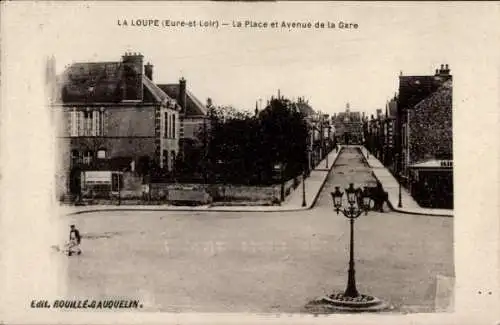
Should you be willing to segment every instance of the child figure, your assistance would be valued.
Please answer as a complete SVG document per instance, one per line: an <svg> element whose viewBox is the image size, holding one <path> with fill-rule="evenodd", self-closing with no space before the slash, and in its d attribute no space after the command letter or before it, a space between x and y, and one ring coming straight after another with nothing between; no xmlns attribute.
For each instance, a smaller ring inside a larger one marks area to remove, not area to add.
<svg viewBox="0 0 500 325"><path fill-rule="evenodd" d="M81 254L81 250L79 246L81 242L81 237L78 229L76 229L75 225L71 225L70 228L71 228L70 233L68 247L68 256L70 256L74 253L76 253L79 255Z"/></svg>

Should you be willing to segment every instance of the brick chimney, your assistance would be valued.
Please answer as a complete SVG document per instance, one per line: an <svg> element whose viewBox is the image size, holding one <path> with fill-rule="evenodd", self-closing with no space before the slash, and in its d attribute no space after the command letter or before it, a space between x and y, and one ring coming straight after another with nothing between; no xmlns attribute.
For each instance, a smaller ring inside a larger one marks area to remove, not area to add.
<svg viewBox="0 0 500 325"><path fill-rule="evenodd" d="M148 62L144 67L145 75L148 79L153 80L153 65Z"/></svg>
<svg viewBox="0 0 500 325"><path fill-rule="evenodd" d="M450 71L448 64L441 64L440 68L438 69L436 69L436 74L434 74L438 77L442 77L445 80L447 80L451 78Z"/></svg>
<svg viewBox="0 0 500 325"><path fill-rule="evenodd" d="M186 80L182 77L179 81L179 85L178 102L181 107L181 108L185 113L186 107L186 100L187 102L186 96L187 98L186 91Z"/></svg>
<svg viewBox="0 0 500 325"><path fill-rule="evenodd" d="M122 62L124 71L123 80L124 85L123 90L123 100L131 100L135 101L143 99L143 88L142 84L143 64L143 55L139 53L125 53L122 57Z"/></svg>

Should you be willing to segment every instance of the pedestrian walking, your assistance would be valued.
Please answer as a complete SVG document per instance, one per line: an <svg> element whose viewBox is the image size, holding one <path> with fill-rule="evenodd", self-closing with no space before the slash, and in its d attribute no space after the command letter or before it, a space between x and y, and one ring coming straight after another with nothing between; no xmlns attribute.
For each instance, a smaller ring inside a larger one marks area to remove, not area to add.
<svg viewBox="0 0 500 325"><path fill-rule="evenodd" d="M388 201L388 195L384 190L382 184L377 179L377 183L375 191L375 210L379 210L380 212L384 212L383 206L384 207L384 202Z"/></svg>

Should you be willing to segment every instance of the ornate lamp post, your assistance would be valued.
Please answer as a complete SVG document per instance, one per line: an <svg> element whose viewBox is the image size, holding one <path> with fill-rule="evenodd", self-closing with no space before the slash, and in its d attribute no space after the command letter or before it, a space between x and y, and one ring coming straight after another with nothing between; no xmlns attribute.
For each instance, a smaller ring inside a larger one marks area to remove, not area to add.
<svg viewBox="0 0 500 325"><path fill-rule="evenodd" d="M370 203L371 199L367 188L365 187L363 191L360 189L355 190L353 183L350 183L349 187L345 189L347 198L348 206L341 210L342 204L342 198L343 194L337 186L334 192L331 193L334 205L334 208L337 213L342 212L342 214L350 220L350 253L348 275L348 282L347 287L344 293L345 297L355 298L359 296L356 286L355 275L354 250L354 221L363 213L367 214L370 207Z"/></svg>
<svg viewBox="0 0 500 325"><path fill-rule="evenodd" d="M337 293L311 301L306 308L314 312L349 311L357 312L370 311L380 311L390 307L380 299L369 295L360 294L356 288L354 254L354 221L364 213L366 215L371 206L371 199L369 191L367 187L362 190L361 188L355 189L353 183L350 183L348 188L345 189L347 202L347 206L343 207L343 194L338 186L335 189L331 194L333 201L334 209L339 215L340 211L350 222L350 239L349 262L347 287L343 293Z"/></svg>

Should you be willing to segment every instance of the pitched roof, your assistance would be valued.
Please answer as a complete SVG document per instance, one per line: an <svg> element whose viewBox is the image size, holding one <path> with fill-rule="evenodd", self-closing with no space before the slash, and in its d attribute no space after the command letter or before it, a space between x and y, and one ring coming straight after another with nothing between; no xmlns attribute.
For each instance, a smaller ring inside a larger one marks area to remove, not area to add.
<svg viewBox="0 0 500 325"><path fill-rule="evenodd" d="M188 107L183 108L186 115L190 116L205 115L207 114L207 110L205 106L193 93L186 89L186 106ZM179 95L179 84L158 84L157 86L171 98L178 99Z"/></svg>
<svg viewBox="0 0 500 325"><path fill-rule="evenodd" d="M68 67L58 79L59 85L62 89L62 98L63 102L97 102L101 103L118 102L123 101L123 64L120 62L87 62L83 63L74 63ZM143 74L140 81L142 87L145 92L149 92L150 96L143 96L143 101L152 100L146 98L152 98L155 102L166 103L170 101L174 102L173 98L167 95L164 91Z"/></svg>
<svg viewBox="0 0 500 325"><path fill-rule="evenodd" d="M415 107L420 107L426 105L426 104L435 102L440 103L446 105L452 105L452 82L453 81L449 80L443 84L440 88L429 96L425 98L415 105Z"/></svg>
<svg viewBox="0 0 500 325"><path fill-rule="evenodd" d="M314 110L312 108L307 102L301 101L297 103L296 104L296 105L299 111L305 116L309 116L314 114Z"/></svg>
<svg viewBox="0 0 500 325"><path fill-rule="evenodd" d="M429 76L400 76L399 86L398 105L400 105L402 110L409 108L413 108L418 103L439 89L446 80L450 80L452 76L445 77L434 75Z"/></svg>
<svg viewBox="0 0 500 325"><path fill-rule="evenodd" d="M89 63L74 63L66 68L58 80L62 91L62 98L63 102L113 102L120 101L123 96L122 78L123 72L123 68L121 62L103 62Z"/></svg>
<svg viewBox="0 0 500 325"><path fill-rule="evenodd" d="M333 118L334 121L340 122L344 122L345 118L348 117L349 121L352 122L361 122L362 117L360 112L338 112Z"/></svg>
<svg viewBox="0 0 500 325"><path fill-rule="evenodd" d="M174 99L169 96L157 85L148 78L147 77L143 75L142 78L144 87L149 90L155 100L159 102L164 103L170 102L173 103Z"/></svg>

